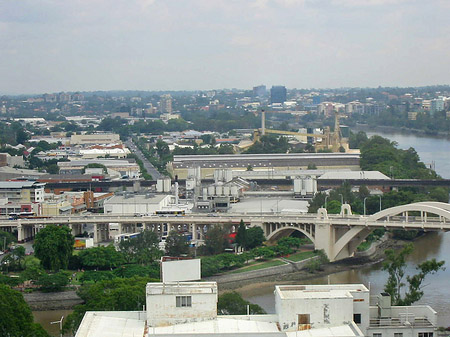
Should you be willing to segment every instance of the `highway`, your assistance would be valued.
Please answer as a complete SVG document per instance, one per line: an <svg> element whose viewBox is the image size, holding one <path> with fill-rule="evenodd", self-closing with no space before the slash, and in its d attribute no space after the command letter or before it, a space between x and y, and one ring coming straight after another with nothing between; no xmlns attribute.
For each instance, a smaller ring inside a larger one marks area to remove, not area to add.
<svg viewBox="0 0 450 337"><path fill-rule="evenodd" d="M134 143L129 139L125 142L125 143L128 148L134 153L135 153L138 158L142 161L144 167L147 171L152 177L153 181L158 179L163 178L165 177L159 173L156 169L147 159L144 155Z"/></svg>
<svg viewBox="0 0 450 337"><path fill-rule="evenodd" d="M46 218L29 218L13 220L4 219L0 219L0 227L10 227L54 224L67 225L90 224L106 224L110 223L133 224L139 223L148 224L159 224L163 223L178 224L197 224L201 225L220 224L239 224L242 219L246 224L261 225L265 223L302 224L312 224L327 223L333 226L347 226L351 227L355 226L374 227L419 229L434 230L450 230L450 224L437 217L429 217L423 222L420 217L410 217L408 222L404 217L394 217L371 220L371 216L351 215L342 216L340 215L328 215L328 219L318 218L316 214L308 214L286 215L269 213L265 214L247 214L227 214L216 216L209 216L205 214L194 214L182 216L137 216L131 215L100 215L78 216L58 216Z"/></svg>

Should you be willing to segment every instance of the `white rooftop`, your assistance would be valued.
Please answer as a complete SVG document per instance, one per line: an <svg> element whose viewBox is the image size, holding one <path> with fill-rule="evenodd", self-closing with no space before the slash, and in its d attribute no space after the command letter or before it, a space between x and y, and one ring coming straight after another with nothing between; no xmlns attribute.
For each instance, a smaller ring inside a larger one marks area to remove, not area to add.
<svg viewBox="0 0 450 337"><path fill-rule="evenodd" d="M363 284L343 284L341 285L289 285L275 286L275 291L281 298L286 299L300 299L323 298L337 298L352 297L351 292L370 292Z"/></svg>
<svg viewBox="0 0 450 337"><path fill-rule="evenodd" d="M337 326L326 328L319 328L300 331L290 332L286 332L286 337L325 337L323 336L332 337L334 336L337 337L364 336L360 329L354 324L349 324L347 325Z"/></svg>
<svg viewBox="0 0 450 337"><path fill-rule="evenodd" d="M125 312L127 311L115 312L106 311L104 312L86 312L81 325L76 334L75 337L129 337L144 336L146 313L144 312Z"/></svg>
<svg viewBox="0 0 450 337"><path fill-rule="evenodd" d="M279 331L276 322L272 322L252 320L245 320L246 316L241 316L244 318L238 319L236 317L230 318L222 316L216 319L207 321L187 323L163 327L149 328L149 337L153 334L169 334L169 335L194 333L199 334L223 334L252 333L278 333Z"/></svg>
<svg viewBox="0 0 450 337"><path fill-rule="evenodd" d="M375 179L373 180L379 179L383 180L387 179L389 180L390 178L382 173L378 171L331 171L325 173L318 178L319 180L322 179Z"/></svg>

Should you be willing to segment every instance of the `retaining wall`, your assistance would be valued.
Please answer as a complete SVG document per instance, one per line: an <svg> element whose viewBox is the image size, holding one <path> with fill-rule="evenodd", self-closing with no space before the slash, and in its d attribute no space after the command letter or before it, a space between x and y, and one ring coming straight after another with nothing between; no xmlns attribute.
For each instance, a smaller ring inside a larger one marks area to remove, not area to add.
<svg viewBox="0 0 450 337"><path fill-rule="evenodd" d="M262 269L245 272L230 274L218 275L205 278L202 280L209 281L215 281L219 284L224 284L228 283L241 281L254 279L281 274L291 273L305 268L307 264L311 261L319 258L318 256L314 256L305 260L297 262L291 262L284 265L270 267Z"/></svg>

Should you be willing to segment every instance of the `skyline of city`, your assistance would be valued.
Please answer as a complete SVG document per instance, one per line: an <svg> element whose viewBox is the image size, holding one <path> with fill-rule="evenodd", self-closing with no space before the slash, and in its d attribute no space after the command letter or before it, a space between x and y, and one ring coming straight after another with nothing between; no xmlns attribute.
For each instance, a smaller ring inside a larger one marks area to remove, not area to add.
<svg viewBox="0 0 450 337"><path fill-rule="evenodd" d="M450 7L447 1L437 0L430 1L374 0L369 1L337 0L322 1L264 0L242 2L208 1L168 1L142 0L109 2L102 0L93 1L63 2L50 0L41 2L27 1L6 1L0 4L0 42L2 46L0 68L3 77L0 86L1 94L32 94L40 92L138 89L143 90L203 90L207 88L235 87L250 88L257 83L295 87L340 87L415 86L446 83L450 74L445 62L450 50L447 37L450 27L445 15Z"/></svg>

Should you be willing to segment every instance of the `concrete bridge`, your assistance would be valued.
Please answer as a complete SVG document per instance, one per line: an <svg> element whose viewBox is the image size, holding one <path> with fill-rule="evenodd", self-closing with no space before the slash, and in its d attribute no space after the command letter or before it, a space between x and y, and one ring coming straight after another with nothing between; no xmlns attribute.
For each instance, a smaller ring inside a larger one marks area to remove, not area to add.
<svg viewBox="0 0 450 337"><path fill-rule="evenodd" d="M203 214L193 214L177 217L155 216L113 215L59 216L47 218L33 218L12 220L0 219L0 228L9 231L17 230L19 242L32 239L40 229L49 224L65 225L70 227L74 235L81 234L86 224L94 225L94 242L108 241L111 237L111 231L110 224L117 223L119 229L117 234L136 232L140 230L153 230L160 236L165 235L172 229L179 229L191 233L194 242L201 244L209 227L213 225L224 225L231 231L235 230L242 219L248 226L261 226L268 241L274 241L281 237L290 235L295 231L301 232L312 241L316 249L323 249L331 261L342 259L352 256L359 244L376 228L399 229L411 229L429 231L450 231L450 204L435 202L420 202L386 209L369 216L353 215L348 204L342 205L341 213L337 215L329 215L323 207L315 214L279 214L269 213L247 214L221 214L213 217Z"/></svg>

